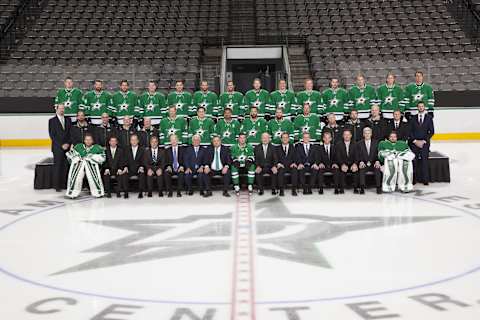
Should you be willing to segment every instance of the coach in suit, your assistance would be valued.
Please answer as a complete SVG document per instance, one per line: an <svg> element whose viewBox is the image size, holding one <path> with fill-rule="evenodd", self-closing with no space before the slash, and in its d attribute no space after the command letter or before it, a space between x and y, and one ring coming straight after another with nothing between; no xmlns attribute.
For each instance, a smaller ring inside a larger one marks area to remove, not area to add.
<svg viewBox="0 0 480 320"><path fill-rule="evenodd" d="M137 131L140 141L140 145L146 147L150 146L150 138L153 136L159 137L159 134L157 129L153 127L151 123L151 119L147 117L143 119L143 127L141 130Z"/></svg>
<svg viewBox="0 0 480 320"><path fill-rule="evenodd" d="M129 116L125 116L123 119L123 123L121 127L119 128L118 133L119 145L123 148L127 149L130 145L130 137L133 135L137 135L137 138L140 139L140 137L138 136L134 127L132 124L132 120ZM140 140L139 139L139 144L140 144Z"/></svg>
<svg viewBox="0 0 480 320"><path fill-rule="evenodd" d="M71 136L70 136L72 124L70 120L65 118L64 113L64 104L59 104L56 108L56 115L50 119L48 124L49 134L52 143L51 148L53 155L53 186L57 192L61 192L65 185L67 176L67 165L66 152L69 150L71 142Z"/></svg>
<svg viewBox="0 0 480 320"><path fill-rule="evenodd" d="M129 146L124 148L125 152L125 156L127 164L128 176L130 178L137 175L139 184L139 191L138 198L143 198L143 193L145 186L145 170L144 157L145 149L139 145L139 138L135 133L130 136ZM125 192L125 198L128 198L128 194L130 179L129 179L127 183L127 189Z"/></svg>
<svg viewBox="0 0 480 320"><path fill-rule="evenodd" d="M378 143L376 140L372 140L372 131L370 127L365 127L363 134L364 138L355 145L357 149L355 153L356 160L355 161L358 167L359 182L360 188L360 194L364 194L366 186L366 172L373 172L375 176L376 190L378 194L382 193L381 184L382 180L381 165L378 158Z"/></svg>
<svg viewBox="0 0 480 320"><path fill-rule="evenodd" d="M296 145L296 161L300 183L303 188L303 194L312 194L312 190L316 182L319 168L317 164L316 165L317 151L316 146L310 143L310 135L308 132L304 132L301 142ZM310 175L309 184L306 183L306 178L308 172Z"/></svg>
<svg viewBox="0 0 480 320"><path fill-rule="evenodd" d="M335 155L335 147L332 141L332 137L330 132L325 132L322 137L323 144L319 145L317 154L316 163L319 168L318 174L319 188L319 194L323 194L324 182L324 173L329 172L333 174L334 182L334 187L336 191L340 188L339 183L339 167L336 162Z"/></svg>
<svg viewBox="0 0 480 320"><path fill-rule="evenodd" d="M274 147L271 143L271 139L269 133L263 133L261 137L261 144L255 145L254 150L255 165L256 167L255 172L257 184L259 189L259 195L264 195L264 173L270 174L271 178L271 183L272 195L276 195L276 181L278 171L276 165L276 154L274 150Z"/></svg>
<svg viewBox="0 0 480 320"><path fill-rule="evenodd" d="M410 146L416 157L416 165L420 170L420 177L417 177L417 180L422 181L424 185L428 185L429 181L429 168L428 161L429 155L430 141L434 133L434 125L432 116L426 112L424 102L419 102L417 105L418 113L416 116L412 116L410 120Z"/></svg>
<svg viewBox="0 0 480 320"><path fill-rule="evenodd" d="M355 150L356 152L355 144L352 140L352 133L348 130L344 130L341 141L336 144L335 149L335 161L339 167L338 173L339 177L339 189L335 189L335 194L343 194L346 183L346 176L349 171L354 175L354 193L358 193L358 167L355 162Z"/></svg>
<svg viewBox="0 0 480 320"><path fill-rule="evenodd" d="M407 141L409 140L410 130L410 126L409 122L403 120L402 115L400 110L395 110L393 114L393 119L389 122L388 127L388 135L393 131L397 132L398 141L399 140Z"/></svg>
<svg viewBox="0 0 480 320"><path fill-rule="evenodd" d="M116 129L113 125L110 124L110 118L108 114L109 113L103 113L101 117L101 124L93 128L94 134L95 143L100 145L104 147L108 147L109 141L112 136L116 136L118 142L118 133Z"/></svg>
<svg viewBox="0 0 480 320"><path fill-rule="evenodd" d="M361 140L363 136L363 129L365 125L358 117L358 112L355 108L350 111L350 116L348 121L345 123L344 128L348 130L351 130L353 137L352 135L352 139L355 143L356 142Z"/></svg>
<svg viewBox="0 0 480 320"><path fill-rule="evenodd" d="M166 162L165 177L166 187L168 191L168 197L172 197L173 193L172 176L175 175L177 176L177 181L176 194L177 198L182 196L181 192L183 188L184 183L185 167L184 160L185 150L179 145L178 141L178 137L175 135L170 135L170 146L165 150L166 156Z"/></svg>
<svg viewBox="0 0 480 320"><path fill-rule="evenodd" d="M163 181L164 177L163 174L166 162L164 150L159 148L159 138L156 136L151 136L149 142L150 147L145 150L144 159L145 169L146 173L147 189L147 196L152 198L153 188L153 180L156 179L159 193L159 197L163 197Z"/></svg>
<svg viewBox="0 0 480 320"><path fill-rule="evenodd" d="M366 120L365 126L372 128L372 138L375 140L381 141L387 138L389 131L388 133L389 128L388 123L386 119L382 118L379 105L376 104L371 107L371 117Z"/></svg>
<svg viewBox="0 0 480 320"><path fill-rule="evenodd" d="M194 174L197 176L197 183L200 190L200 195L205 196L204 187L204 182L205 178L203 177L204 173L204 167L202 162L206 152L207 152L205 148L200 145L201 141L201 137L198 135L193 135L192 140L192 145L187 147L185 150L185 154L184 158L185 164L185 178L187 193L189 196L194 194L192 187Z"/></svg>
<svg viewBox="0 0 480 320"><path fill-rule="evenodd" d="M222 145L221 140L219 136L215 136L212 140L212 145L208 147L202 158L202 163L204 167L204 178L206 189L206 196L212 196L211 187L211 179L213 175L222 175L223 179L223 196L230 197L228 190L230 186L231 174L230 168L232 161L229 148Z"/></svg>
<svg viewBox="0 0 480 320"><path fill-rule="evenodd" d="M276 153L275 159L276 161L276 166L278 170L278 174L279 195L284 196L285 181L285 177L288 172L291 176L292 192L292 196L297 196L298 176L295 147L290 141L290 137L288 133L284 132L281 137L281 144L277 146L275 151Z"/></svg>
<svg viewBox="0 0 480 320"><path fill-rule="evenodd" d="M105 150L106 156L106 160L103 164L103 174L102 176L105 189L105 193L107 198L111 198L111 178L115 178L117 181L117 186L116 190L117 198L121 197L120 191L124 191L126 195L127 186L126 186L128 177L126 167L126 160L124 152L122 148L118 146L118 138L114 136L109 137L108 145Z"/></svg>

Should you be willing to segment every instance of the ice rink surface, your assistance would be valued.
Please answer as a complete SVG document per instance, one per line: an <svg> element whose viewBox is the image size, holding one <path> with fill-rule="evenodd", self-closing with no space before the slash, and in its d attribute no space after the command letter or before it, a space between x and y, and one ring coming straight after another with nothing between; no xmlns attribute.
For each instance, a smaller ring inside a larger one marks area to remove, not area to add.
<svg viewBox="0 0 480 320"><path fill-rule="evenodd" d="M203 199L198 194L181 198L113 199L93 199L87 195L77 200L68 200L52 190L33 191L33 167L36 162L50 155L49 149L0 149L0 319L17 320L225 320L229 319L290 320L353 320L359 319L452 320L480 320L480 174L478 168L480 142L434 142L432 149L450 156L451 183L433 183L428 186L417 185L415 193L378 195L370 188L363 197L347 190L345 195L335 195L328 189L324 195L274 197L243 194L238 198L224 198L217 192L213 198Z"/></svg>

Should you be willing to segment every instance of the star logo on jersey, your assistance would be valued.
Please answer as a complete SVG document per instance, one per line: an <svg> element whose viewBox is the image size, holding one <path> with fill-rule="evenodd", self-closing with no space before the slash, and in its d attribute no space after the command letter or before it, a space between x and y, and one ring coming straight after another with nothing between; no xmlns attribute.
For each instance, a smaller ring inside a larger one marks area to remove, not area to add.
<svg viewBox="0 0 480 320"><path fill-rule="evenodd" d="M167 134L168 136L175 135L177 131L177 129L176 129L172 127L173 128L169 128Z"/></svg>
<svg viewBox="0 0 480 320"><path fill-rule="evenodd" d="M182 109L184 104L179 102L179 104L178 102L175 106L177 111L178 111Z"/></svg>
<svg viewBox="0 0 480 320"><path fill-rule="evenodd" d="M200 106L201 108L202 106L205 110L207 108L209 104L205 101L201 103Z"/></svg>
<svg viewBox="0 0 480 320"><path fill-rule="evenodd" d="M231 136L231 132L229 131L224 131L223 134L224 139L225 138L229 138Z"/></svg>
<svg viewBox="0 0 480 320"><path fill-rule="evenodd" d="M223 214L201 215L193 215L175 219L133 219L87 220L83 223L114 229L125 234L82 251L89 259L81 259L79 264L65 268L50 275L57 276L77 272L116 267L151 261L196 255L204 253L229 250L231 246L233 212ZM321 268L334 269L333 265L321 248L320 243L333 240L349 234L382 228L397 227L421 223L434 223L441 220L456 218L455 216L367 216L363 214L358 216L342 215L327 216L320 207L316 212L305 213L301 211L292 212L279 198L275 197L256 204L254 210L256 225L256 249L259 256ZM335 255L334 251L328 254ZM349 250L347 246L343 250Z"/></svg>
<svg viewBox="0 0 480 320"><path fill-rule="evenodd" d="M274 135L276 138L280 138L282 134L282 131L281 130L277 130L274 134Z"/></svg>
<svg viewBox="0 0 480 320"><path fill-rule="evenodd" d="M302 129L303 134L304 133L308 133L310 129L310 127L308 126L303 126Z"/></svg>
<svg viewBox="0 0 480 320"><path fill-rule="evenodd" d="M259 108L261 104L262 103L258 100L256 100L253 104L254 107Z"/></svg>
<svg viewBox="0 0 480 320"><path fill-rule="evenodd" d="M196 132L196 134L200 136L204 136L203 135L205 131L204 130L200 128L201 129L197 129Z"/></svg>
<svg viewBox="0 0 480 320"><path fill-rule="evenodd" d="M366 101L366 100L364 96L360 96L360 97L356 99L357 104L361 104L360 105L365 103Z"/></svg>
<svg viewBox="0 0 480 320"><path fill-rule="evenodd" d="M63 103L65 108L71 108L72 104L73 103L69 100L68 100Z"/></svg>
<svg viewBox="0 0 480 320"><path fill-rule="evenodd" d="M334 99L331 100L330 103L331 106L337 106L337 105L339 101L338 100L334 98Z"/></svg>
<svg viewBox="0 0 480 320"><path fill-rule="evenodd" d="M385 98L385 103L387 104L391 104L393 102L394 98L394 97L390 95L386 97Z"/></svg>
<svg viewBox="0 0 480 320"><path fill-rule="evenodd" d="M233 110L234 106L234 104L232 103L227 103L225 108L227 108Z"/></svg>
<svg viewBox="0 0 480 320"><path fill-rule="evenodd" d="M423 99L424 95L420 93L418 93L414 95L414 101L421 101Z"/></svg>
<svg viewBox="0 0 480 320"><path fill-rule="evenodd" d="M281 109L285 108L286 104L286 102L284 101L280 101L277 106L280 108L283 108Z"/></svg>
<svg viewBox="0 0 480 320"><path fill-rule="evenodd" d="M100 110L101 107L101 103L97 102L93 104L92 109L93 110Z"/></svg>
<svg viewBox="0 0 480 320"><path fill-rule="evenodd" d="M257 130L253 129L249 131L249 136L256 136L257 132Z"/></svg>
<svg viewBox="0 0 480 320"><path fill-rule="evenodd" d="M154 110L155 106L153 103L149 103L146 107L147 111L153 112L152 111Z"/></svg>
<svg viewBox="0 0 480 320"><path fill-rule="evenodd" d="M120 107L120 111L127 111L128 109L128 104L124 103L125 104L121 104Z"/></svg>

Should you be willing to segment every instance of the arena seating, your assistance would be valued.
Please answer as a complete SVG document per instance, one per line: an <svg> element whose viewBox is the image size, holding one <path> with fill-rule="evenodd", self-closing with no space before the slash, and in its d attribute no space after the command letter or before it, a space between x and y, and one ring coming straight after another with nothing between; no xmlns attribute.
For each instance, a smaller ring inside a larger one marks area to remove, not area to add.
<svg viewBox="0 0 480 320"><path fill-rule="evenodd" d="M16 11L18 6L21 4L21 0L0 0L0 31L4 29L10 20L14 15L15 11Z"/></svg>

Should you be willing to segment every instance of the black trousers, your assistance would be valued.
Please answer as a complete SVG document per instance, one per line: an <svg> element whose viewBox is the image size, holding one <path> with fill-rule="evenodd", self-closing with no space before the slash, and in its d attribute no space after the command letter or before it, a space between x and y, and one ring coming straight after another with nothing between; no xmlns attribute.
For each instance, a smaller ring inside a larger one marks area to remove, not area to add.
<svg viewBox="0 0 480 320"><path fill-rule="evenodd" d="M223 174L221 170L216 171L212 170L207 174L203 174L205 186L207 191L211 191L211 180L214 175L222 175L223 185L223 191L228 191L230 187L231 175L230 169L229 169L226 174Z"/></svg>
<svg viewBox="0 0 480 320"><path fill-rule="evenodd" d="M191 192L193 184L193 179L194 175L197 175L197 185L199 189L199 190L203 191L204 189L204 174L202 173L195 173L191 172L193 173L185 174L185 181L186 189Z"/></svg>
<svg viewBox="0 0 480 320"><path fill-rule="evenodd" d="M125 192L129 192L130 188L130 184L132 183L130 179L133 176L137 176L138 178L138 186L139 192L143 192L145 189L145 173L136 173L138 174L132 173L128 173L128 179L126 176L127 181L125 185L126 185Z"/></svg>
<svg viewBox="0 0 480 320"><path fill-rule="evenodd" d="M103 182L105 190L107 194L111 193L111 180L113 179L117 180L117 185L115 189L115 192L119 192L128 190L128 185L127 187L128 179L128 174L118 175L107 175L103 174L102 177Z"/></svg>
<svg viewBox="0 0 480 320"><path fill-rule="evenodd" d="M271 189L275 189L277 185L277 174L273 173L270 167L262 167L261 166L262 170L260 173L256 173L255 175L255 179L260 190L264 190L265 179L264 174L269 174L271 179Z"/></svg>
<svg viewBox="0 0 480 320"><path fill-rule="evenodd" d="M285 180L286 174L289 173L291 177L291 182L293 190L294 189L296 189L298 185L298 173L297 168L294 168L286 167L284 168L279 168L278 171L278 184L280 189L283 190L285 187Z"/></svg>
<svg viewBox="0 0 480 320"><path fill-rule="evenodd" d="M418 148L416 145L412 144L411 147L412 151L415 155L415 161L414 163L416 168L418 168L419 172L419 176L417 176L415 180L416 180L423 183L425 182L429 182L430 178L429 177L429 165L428 161L429 153L429 148L431 146L427 143L422 147L424 148ZM415 169L414 173L417 170Z"/></svg>
<svg viewBox="0 0 480 320"><path fill-rule="evenodd" d="M53 173L52 171L53 179L52 183L54 189L65 189L68 173L68 164L65 152L60 150L53 151Z"/></svg>
<svg viewBox="0 0 480 320"><path fill-rule="evenodd" d="M162 174L158 175L157 175L156 171L162 168L157 167L153 167L151 168L153 172L152 176L146 175L147 189L148 192L153 192L153 188L154 180L158 181L157 182L158 191L161 192L163 191L163 178L164 180L163 171L162 169Z"/></svg>
<svg viewBox="0 0 480 320"><path fill-rule="evenodd" d="M382 181L382 174L380 168L376 168L372 165L359 170L358 174L359 178L359 183L360 187L366 187L366 173L369 172L374 172L375 178L375 184L377 188L381 187Z"/></svg>
<svg viewBox="0 0 480 320"><path fill-rule="evenodd" d="M303 188L307 188L307 173L311 174L310 175L308 185L309 188L313 188L315 185L317 178L318 174L318 170L313 169L309 166L304 166L304 168L302 169L298 169L298 173L300 184Z"/></svg>
<svg viewBox="0 0 480 320"><path fill-rule="evenodd" d="M164 174L165 178L166 188L169 192L173 192L172 178L175 174L177 177L177 186L176 190L177 192L181 192L184 188L184 176L185 176L184 172L181 172L167 171L165 169Z"/></svg>
<svg viewBox="0 0 480 320"><path fill-rule="evenodd" d="M359 173L358 171L354 173L350 169L345 172L342 171L340 167L337 171L337 175L338 187L343 188L347 187L346 186L346 177L349 172L352 173L354 180L354 186L356 189L359 185Z"/></svg>
<svg viewBox="0 0 480 320"><path fill-rule="evenodd" d="M339 175L338 173L339 169L330 167L325 167L324 169L320 168L318 174L319 187L322 188L325 186L324 179L324 174L328 172L333 174L334 186L336 188L340 187L339 186Z"/></svg>

